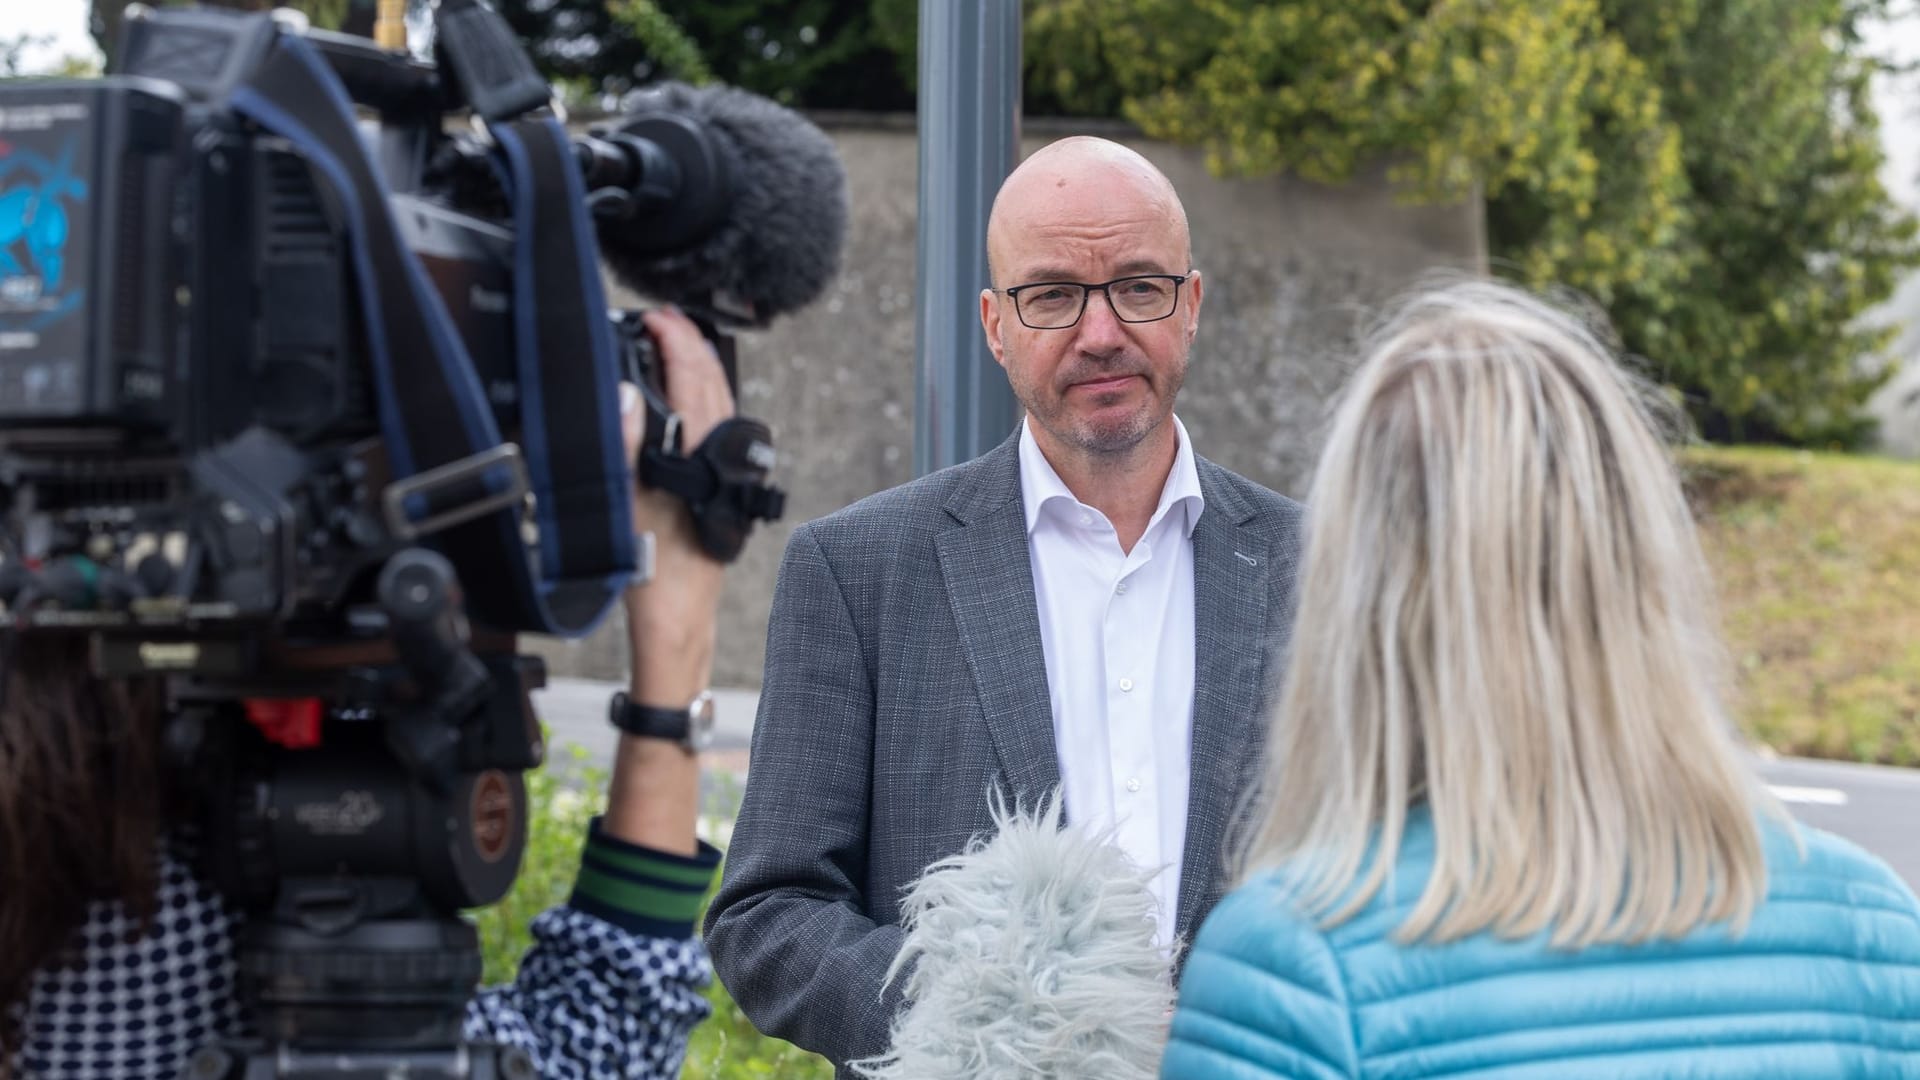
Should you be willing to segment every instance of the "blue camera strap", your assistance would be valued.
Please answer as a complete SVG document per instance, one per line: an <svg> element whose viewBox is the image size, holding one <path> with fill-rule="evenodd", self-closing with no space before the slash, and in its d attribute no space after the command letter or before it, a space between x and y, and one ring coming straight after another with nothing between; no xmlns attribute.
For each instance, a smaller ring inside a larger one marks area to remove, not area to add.
<svg viewBox="0 0 1920 1080"><path fill-rule="evenodd" d="M529 516L521 499L433 533L434 541L460 569L472 617L498 629L578 636L593 629L635 571L636 547L631 521L631 479L621 440L617 355L583 189L566 134L549 115L492 123L515 225L514 320L520 415L519 460L496 453L506 446L454 320L397 227L385 182L366 152L346 90L314 48L296 36L281 34L265 62L230 94L235 110L296 145L341 207L366 330L381 427L395 481L450 477L449 484L420 485L404 501L404 518L418 523L445 511L448 497L469 503L528 487L535 543L525 534Z"/></svg>

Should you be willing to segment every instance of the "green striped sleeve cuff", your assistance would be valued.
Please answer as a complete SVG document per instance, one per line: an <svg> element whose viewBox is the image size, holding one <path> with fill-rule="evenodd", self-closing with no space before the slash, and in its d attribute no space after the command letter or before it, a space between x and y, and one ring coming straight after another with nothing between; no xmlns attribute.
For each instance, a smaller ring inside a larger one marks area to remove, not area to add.
<svg viewBox="0 0 1920 1080"><path fill-rule="evenodd" d="M600 817L592 821L569 906L635 934L666 938L691 938L695 919L721 859L720 851L701 840L697 854L691 857L662 852L605 835Z"/></svg>

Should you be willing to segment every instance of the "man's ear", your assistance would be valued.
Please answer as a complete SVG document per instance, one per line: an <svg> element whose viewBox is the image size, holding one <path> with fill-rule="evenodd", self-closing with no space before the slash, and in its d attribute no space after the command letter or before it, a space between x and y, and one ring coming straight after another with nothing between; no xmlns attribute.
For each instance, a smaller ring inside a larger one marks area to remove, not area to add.
<svg viewBox="0 0 1920 1080"><path fill-rule="evenodd" d="M1192 270L1184 287L1188 292L1186 308L1187 312L1185 338L1190 347L1197 334L1203 298L1203 282L1201 273L1197 270Z"/></svg>
<svg viewBox="0 0 1920 1080"><path fill-rule="evenodd" d="M1002 324L1000 306L993 288L982 289L980 296L980 318L986 341L997 362L1005 368L1004 345L1001 335Z"/></svg>

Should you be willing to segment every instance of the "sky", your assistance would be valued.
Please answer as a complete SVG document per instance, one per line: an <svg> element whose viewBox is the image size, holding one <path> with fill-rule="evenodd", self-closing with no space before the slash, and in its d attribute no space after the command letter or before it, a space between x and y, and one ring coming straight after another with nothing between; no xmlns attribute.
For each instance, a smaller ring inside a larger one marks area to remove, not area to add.
<svg viewBox="0 0 1920 1080"><path fill-rule="evenodd" d="M1911 208L1920 209L1920 74L1882 79L1876 93L1888 159L1882 178L1896 199ZM52 66L62 55L98 55L86 28L87 0L9 0L7 18L0 32L52 36L53 43L28 55L29 69ZM1910 62L1920 60L1920 17L1910 17L1881 28L1874 38L1875 50L1882 55Z"/></svg>
<svg viewBox="0 0 1920 1080"><path fill-rule="evenodd" d="M1920 208L1920 74L1879 79L1875 89L1875 103L1881 119L1883 145L1888 158L1881 177L1892 195L1909 208ZM1876 53L1887 58L1909 63L1920 60L1920 18L1909 17L1882 28L1874 37Z"/></svg>
<svg viewBox="0 0 1920 1080"><path fill-rule="evenodd" d="M88 0L15 0L8 4L8 14L0 31L9 36L23 33L38 36L54 37L52 45L27 53L28 70L50 67L64 55L98 56L98 51L87 31Z"/></svg>

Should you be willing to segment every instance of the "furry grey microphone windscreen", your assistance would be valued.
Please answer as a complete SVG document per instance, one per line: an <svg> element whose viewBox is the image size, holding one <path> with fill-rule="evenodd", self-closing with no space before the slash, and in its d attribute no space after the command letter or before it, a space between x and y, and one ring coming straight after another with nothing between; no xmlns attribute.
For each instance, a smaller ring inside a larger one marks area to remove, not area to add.
<svg viewBox="0 0 1920 1080"><path fill-rule="evenodd" d="M1155 942L1155 902L1142 872L1106 837L1075 827L1062 828L1058 798L1034 815L992 808L998 833L989 841L977 838L964 853L934 864L910 889L901 909L908 934L887 979L912 966L905 987L908 1005L893 1022L891 1050L881 1058L850 1063L855 1071L874 1080L977 1080L989 1077L1044 1077L1050 1080L1153 1080L1164 1049L1173 999L1170 963Z"/></svg>
<svg viewBox="0 0 1920 1080"><path fill-rule="evenodd" d="M647 111L674 113L697 121L715 136L732 174L733 199L726 219L713 234L686 250L653 256L628 249L602 230L602 252L614 275L639 292L664 302L697 302L709 291L721 291L752 305L761 319L794 310L814 300L838 272L849 214L845 172L833 143L819 128L795 112L749 92L723 86L691 87L674 82L648 87Z"/></svg>

